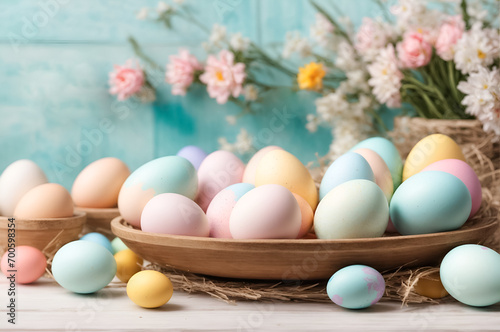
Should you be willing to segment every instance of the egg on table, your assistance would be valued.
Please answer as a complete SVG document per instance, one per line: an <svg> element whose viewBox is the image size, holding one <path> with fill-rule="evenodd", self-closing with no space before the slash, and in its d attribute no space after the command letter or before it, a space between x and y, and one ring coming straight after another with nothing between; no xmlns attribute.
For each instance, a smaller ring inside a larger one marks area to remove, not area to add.
<svg viewBox="0 0 500 332"><path fill-rule="evenodd" d="M119 211L124 220L133 226L139 228L141 223L141 216L144 206L155 196L164 193L174 193L186 196L191 199L195 198L198 186L198 182L195 168L189 161L184 158L176 156L168 156L153 160L141 166L130 175L124 183L120 191L118 198L118 205Z"/></svg>
<svg viewBox="0 0 500 332"><path fill-rule="evenodd" d="M133 275L127 283L126 291L129 298L136 304L144 308L157 308L167 303L171 298L173 294L173 286L169 278L160 272L149 270L141 271Z"/></svg>
<svg viewBox="0 0 500 332"><path fill-rule="evenodd" d="M122 250L115 254L114 256L117 266L116 276L119 280L123 282L128 282L133 275L141 271L143 262L143 259L138 256L130 249L125 249L127 250Z"/></svg>
<svg viewBox="0 0 500 332"><path fill-rule="evenodd" d="M197 174L198 174L199 186L196 201L204 211L206 211L212 200L220 191L229 186L241 182L245 168L244 164L237 156L232 153L227 151L220 150L212 153L205 158L201 164Z"/></svg>
<svg viewBox="0 0 500 332"><path fill-rule="evenodd" d="M45 255L37 248L29 246L16 246L13 252L7 250L3 255L0 263L1 269L5 276L15 275L15 282L19 284L27 284L32 283L39 279L45 273L47 264Z"/></svg>
<svg viewBox="0 0 500 332"><path fill-rule="evenodd" d="M19 201L14 212L14 217L22 219L55 218L59 218L72 217L74 213L73 201L69 192L61 185L53 183L46 183L30 189Z"/></svg>
<svg viewBox="0 0 500 332"><path fill-rule="evenodd" d="M29 191L35 187L48 182L46 175L40 167L31 160L23 159L12 163L4 170L0 179L0 215L11 217L20 199Z"/></svg>
<svg viewBox="0 0 500 332"><path fill-rule="evenodd" d="M108 157L100 159L91 163L82 170L74 181L71 192L73 200L76 206L87 208L112 208L117 206L119 193L123 184L130 175L130 171L126 164L117 158Z"/></svg>
<svg viewBox="0 0 500 332"><path fill-rule="evenodd" d="M113 254L114 254L114 251L110 241L109 241L107 237L102 234L96 232L92 232L84 235L79 239L82 241L88 241L96 243L101 245L107 249L107 250Z"/></svg>

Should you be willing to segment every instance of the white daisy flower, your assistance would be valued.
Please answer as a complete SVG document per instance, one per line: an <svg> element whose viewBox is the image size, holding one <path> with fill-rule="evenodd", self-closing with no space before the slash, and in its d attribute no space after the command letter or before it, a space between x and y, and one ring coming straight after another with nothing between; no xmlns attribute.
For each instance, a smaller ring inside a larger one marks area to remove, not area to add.
<svg viewBox="0 0 500 332"><path fill-rule="evenodd" d="M172 7L163 1L159 1L156 9L158 14L160 15L166 12L167 12L172 9Z"/></svg>
<svg viewBox="0 0 500 332"><path fill-rule="evenodd" d="M149 13L149 9L145 7L143 8L141 8L136 15L136 19L140 20L144 20L148 18Z"/></svg>
<svg viewBox="0 0 500 332"><path fill-rule="evenodd" d="M283 58L290 58L293 54L297 53L303 58L310 56L312 53L312 48L307 38L301 36L298 31L291 31L287 33L284 47L282 53Z"/></svg>
<svg viewBox="0 0 500 332"><path fill-rule="evenodd" d="M250 39L248 38L243 37L242 33L238 31L238 33L232 35L230 41L230 46L236 51L243 51L247 50L250 44Z"/></svg>
<svg viewBox="0 0 500 332"><path fill-rule="evenodd" d="M258 90L255 85L250 84L246 84L248 85L245 85L243 92L244 97L246 101L255 101L258 97Z"/></svg>

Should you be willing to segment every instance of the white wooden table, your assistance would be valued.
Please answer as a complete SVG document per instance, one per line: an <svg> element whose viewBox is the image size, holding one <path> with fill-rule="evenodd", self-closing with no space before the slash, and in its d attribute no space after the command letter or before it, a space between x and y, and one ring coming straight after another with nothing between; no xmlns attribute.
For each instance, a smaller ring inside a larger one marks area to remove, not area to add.
<svg viewBox="0 0 500 332"><path fill-rule="evenodd" d="M345 310L333 304L301 303L279 303L239 302L235 305L231 305L203 294L188 294L176 291L169 303L158 309L144 309L137 306L127 298L124 285L116 281L106 288L94 294L88 295L78 295L67 291L50 279L42 279L31 285L18 285L16 302L17 308L16 326L8 324L6 312L8 283L2 274L0 282L0 331L26 331L33 330L58 331L94 331L111 330L115 331L160 330L267 331L314 331L318 330L403 331L443 330L456 331L500 330L500 304L483 309L472 308L458 303L438 305L412 305L403 308L397 302L381 302L368 309L357 311Z"/></svg>

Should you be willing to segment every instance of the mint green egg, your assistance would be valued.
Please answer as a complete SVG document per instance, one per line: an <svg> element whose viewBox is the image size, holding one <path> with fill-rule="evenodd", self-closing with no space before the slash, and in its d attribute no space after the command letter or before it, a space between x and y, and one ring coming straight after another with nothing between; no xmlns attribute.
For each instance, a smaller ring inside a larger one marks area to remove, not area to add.
<svg viewBox="0 0 500 332"><path fill-rule="evenodd" d="M395 191L401 183L402 179L403 163L399 152L393 143L389 140L385 138L379 137L372 137L360 142L349 151L353 151L359 148L366 148L371 150L377 153L384 161L387 165L390 171L392 178L394 186Z"/></svg>
<svg viewBox="0 0 500 332"><path fill-rule="evenodd" d="M69 243L60 248L55 255L52 262L52 273L57 283L63 287L73 292L82 294L93 293L103 288L109 284L115 276L117 268L116 262L110 251L103 246L94 242L78 240Z"/></svg>
<svg viewBox="0 0 500 332"><path fill-rule="evenodd" d="M113 250L114 255L115 254L120 251L128 249L128 248L119 237L115 237L111 242L111 246Z"/></svg>
<svg viewBox="0 0 500 332"><path fill-rule="evenodd" d="M492 305L500 301L500 255L495 251L482 245L466 244L453 249L443 258L440 268L440 277L444 287L453 298L467 305L480 307Z"/></svg>
<svg viewBox="0 0 500 332"><path fill-rule="evenodd" d="M196 171L193 165L185 158L177 156L167 156L155 159L143 165L133 172L127 179L123 185L124 188L131 187L137 184L142 184L142 190L154 189L155 194L166 193L175 193L183 195L191 199L195 198L198 186L198 181Z"/></svg>
<svg viewBox="0 0 500 332"><path fill-rule="evenodd" d="M401 184L394 194L390 203L390 216L393 224L400 234L407 235L427 234L432 233L455 230L460 228L467 220L470 214L472 203L469 191L463 182L458 178L448 173L440 171L425 171L414 175Z"/></svg>

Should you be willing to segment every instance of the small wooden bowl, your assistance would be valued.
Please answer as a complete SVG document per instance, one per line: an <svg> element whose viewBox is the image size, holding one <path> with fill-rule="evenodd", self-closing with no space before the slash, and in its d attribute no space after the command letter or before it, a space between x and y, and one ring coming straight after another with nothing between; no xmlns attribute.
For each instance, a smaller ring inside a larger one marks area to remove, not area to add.
<svg viewBox="0 0 500 332"><path fill-rule="evenodd" d="M307 239L291 240L240 240L154 234L131 228L120 216L111 221L112 232L122 239L126 245L144 259L157 264L181 270L213 276L246 279L289 280L316 280L330 278L333 273L344 266L355 264L365 264L382 272L403 266L410 267L437 264L449 250L459 245L469 243L479 243L498 227L496 218L485 220L472 220L459 230L448 232L408 236L389 236L377 238L330 240Z"/></svg>
<svg viewBox="0 0 500 332"><path fill-rule="evenodd" d="M86 213L87 219L84 229L83 233L97 232L101 233L105 235L110 239L114 238L111 228L110 224L112 220L120 215L118 208L89 208L75 207L75 211L82 212Z"/></svg>
<svg viewBox="0 0 500 332"><path fill-rule="evenodd" d="M86 214L82 212L75 212L74 217L62 218L32 219L15 219L15 242L16 246L27 245L35 247L47 254L54 253L62 246L67 243L78 239L78 237L82 230L86 219ZM9 222L8 217L0 216L0 249L3 253L8 247L8 226Z"/></svg>

